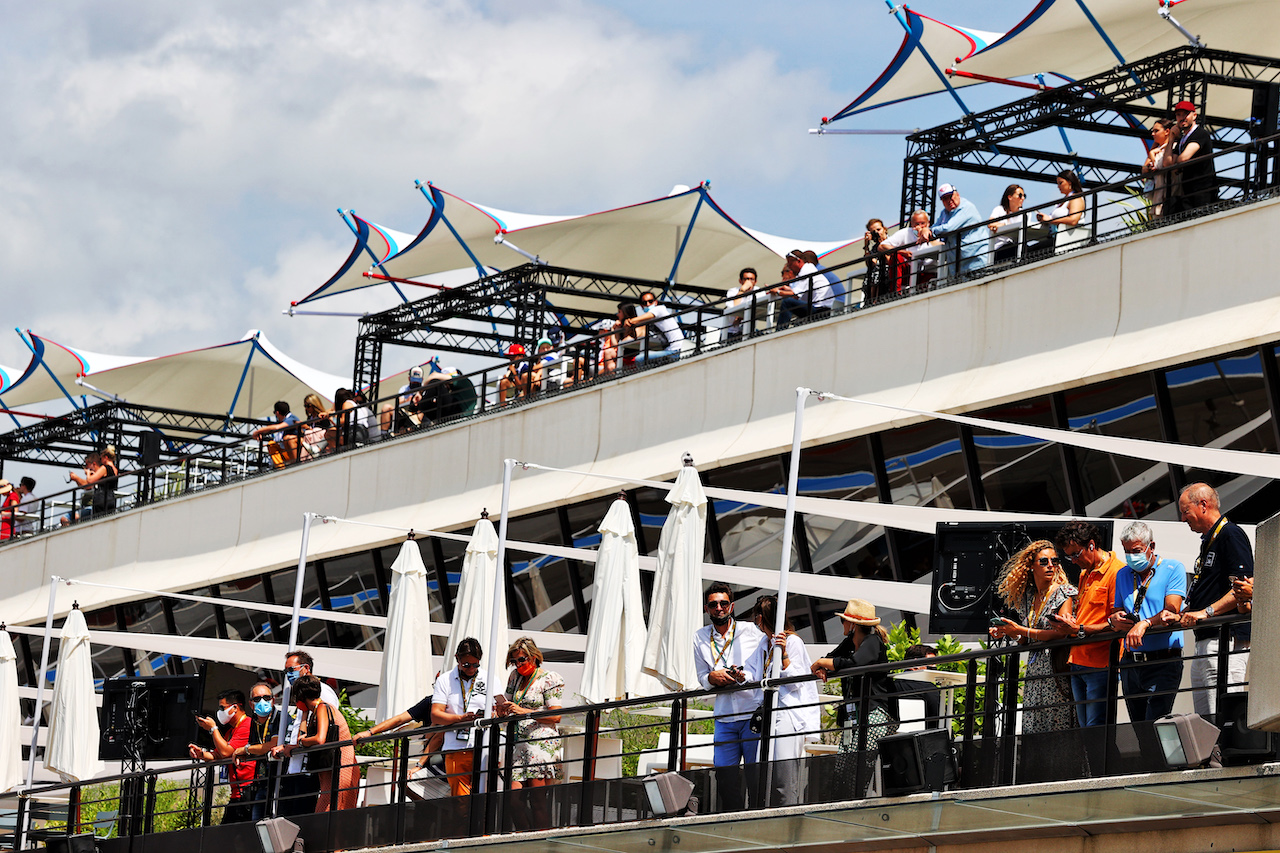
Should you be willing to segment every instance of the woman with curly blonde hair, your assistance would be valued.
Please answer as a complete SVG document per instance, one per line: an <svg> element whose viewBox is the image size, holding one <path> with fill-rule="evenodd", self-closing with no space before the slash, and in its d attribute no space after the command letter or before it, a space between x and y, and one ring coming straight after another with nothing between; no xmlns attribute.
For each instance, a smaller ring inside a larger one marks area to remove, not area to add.
<svg viewBox="0 0 1280 853"><path fill-rule="evenodd" d="M1070 630L1069 625L1055 620L1054 616L1070 618L1077 590L1069 583L1056 550L1051 542L1039 539L1021 549L1004 565L997 593L1007 606L1017 612L1020 622L1001 617L1001 624L988 630L993 639L1012 638L1024 643L1041 643L1066 637ZM1069 681L1066 676L1054 671L1051 650L1037 649L1029 655L1023 694L1023 732L1029 734L1067 730L1073 727L1075 718Z"/></svg>

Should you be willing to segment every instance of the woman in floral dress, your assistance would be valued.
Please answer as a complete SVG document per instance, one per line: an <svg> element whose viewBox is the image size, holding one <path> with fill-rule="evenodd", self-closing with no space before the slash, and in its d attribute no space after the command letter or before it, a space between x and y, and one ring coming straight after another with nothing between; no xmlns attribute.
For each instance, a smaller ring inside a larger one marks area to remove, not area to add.
<svg viewBox="0 0 1280 853"><path fill-rule="evenodd" d="M1073 601L1078 591L1069 583L1053 544L1040 539L1023 548L1006 563L997 591L1000 598L1019 615L1019 622L1002 617L1002 624L988 629L992 639L1012 638L1024 643L1041 643L1063 638L1070 632L1069 625L1053 620L1054 615L1071 618ZM1030 652L1024 681L1022 731L1026 734L1067 731L1075 726L1074 708L1068 678L1054 671L1051 650L1040 648Z"/></svg>
<svg viewBox="0 0 1280 853"><path fill-rule="evenodd" d="M562 706L564 680L559 674L543 668L544 656L531 638L521 637L512 644L507 652L506 665L515 669L508 679L505 696L496 697L495 712L498 716L519 716L545 711L558 711ZM513 750L512 789L535 788L554 784L560 779L563 746L558 727L561 717L558 713L521 720L517 726L517 742ZM529 805L533 823L529 828L547 826L546 799L540 796L530 798ZM519 826L524 815L516 814L517 828L527 828Z"/></svg>

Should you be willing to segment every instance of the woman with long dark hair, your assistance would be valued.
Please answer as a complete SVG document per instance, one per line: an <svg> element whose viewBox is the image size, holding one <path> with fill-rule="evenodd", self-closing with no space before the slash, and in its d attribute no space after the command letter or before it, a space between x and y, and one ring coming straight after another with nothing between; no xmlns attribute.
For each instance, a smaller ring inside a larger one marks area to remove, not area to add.
<svg viewBox="0 0 1280 853"><path fill-rule="evenodd" d="M1082 223L1086 205L1082 194L1082 185L1079 178L1073 170L1065 169L1059 173L1056 180L1058 189L1065 199L1048 214L1041 212L1036 215L1040 222L1053 225L1055 229L1054 244L1054 253L1061 253L1089 240L1089 229Z"/></svg>
<svg viewBox="0 0 1280 853"><path fill-rule="evenodd" d="M1013 260L1017 254L1017 237L1008 234L997 235L998 230L1007 225L1016 224L1018 220L1014 217L1021 209L1026 198L1025 190L1018 184L1010 184L1003 192L1000 203L993 209L990 218L995 221L988 226L993 236L992 244L993 261L997 263Z"/></svg>

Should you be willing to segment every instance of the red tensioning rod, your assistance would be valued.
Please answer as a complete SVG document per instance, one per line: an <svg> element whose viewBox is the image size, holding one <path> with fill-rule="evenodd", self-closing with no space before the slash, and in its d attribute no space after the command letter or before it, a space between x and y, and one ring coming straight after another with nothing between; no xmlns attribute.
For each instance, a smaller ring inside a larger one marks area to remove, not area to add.
<svg viewBox="0 0 1280 853"><path fill-rule="evenodd" d="M950 76L957 76L986 82L997 83L1017 87L1031 89L1037 91L1044 91L1050 88L1039 84L1012 80L958 70L950 67L946 72Z"/></svg>
<svg viewBox="0 0 1280 853"><path fill-rule="evenodd" d="M448 287L441 285L415 281L401 278L392 277L366 271L362 275L369 278L384 281L424 287L441 290L448 289Z"/></svg>

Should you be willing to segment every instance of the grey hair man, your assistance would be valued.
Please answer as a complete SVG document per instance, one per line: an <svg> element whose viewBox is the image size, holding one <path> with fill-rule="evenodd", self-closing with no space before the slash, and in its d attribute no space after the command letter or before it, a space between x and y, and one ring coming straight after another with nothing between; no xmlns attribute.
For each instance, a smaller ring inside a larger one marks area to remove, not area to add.
<svg viewBox="0 0 1280 853"><path fill-rule="evenodd" d="M1186 590L1186 569L1179 561L1157 555L1151 528L1140 520L1129 525L1120 533L1126 567L1116 574L1114 608L1108 620L1113 630L1126 631L1121 672L1121 681L1130 721L1154 720L1171 713L1183 672L1182 631L1160 632L1147 636L1148 629L1178 625Z"/></svg>

